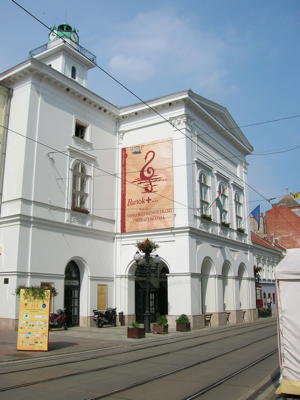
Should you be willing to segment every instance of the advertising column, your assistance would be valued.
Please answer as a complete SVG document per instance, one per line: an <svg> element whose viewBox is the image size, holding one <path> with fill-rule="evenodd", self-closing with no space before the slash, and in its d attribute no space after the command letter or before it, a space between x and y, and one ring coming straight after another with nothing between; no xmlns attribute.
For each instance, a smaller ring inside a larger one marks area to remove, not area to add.
<svg viewBox="0 0 300 400"><path fill-rule="evenodd" d="M42 299L35 299L26 293L26 289L21 289L20 294L20 299L19 318L18 329L17 350L46 351L48 351L49 333L49 317L50 295L50 290L44 290L44 295Z"/></svg>

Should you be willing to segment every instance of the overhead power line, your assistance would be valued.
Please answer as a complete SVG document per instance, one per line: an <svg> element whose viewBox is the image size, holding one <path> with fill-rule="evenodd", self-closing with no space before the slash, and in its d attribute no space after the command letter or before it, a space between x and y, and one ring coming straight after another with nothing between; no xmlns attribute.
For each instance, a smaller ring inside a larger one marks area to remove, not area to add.
<svg viewBox="0 0 300 400"><path fill-rule="evenodd" d="M120 81L107 71L96 63L95 62L95 66L111 79L129 93L136 98L143 104L166 122L170 124L175 130L179 132L183 135L189 140L197 146L197 142L192 139L182 130L178 128L162 114L149 104ZM29 11L21 5L15 0L10 0L16 5L50 31L52 30L50 27ZM242 182L255 192L262 198L266 201L269 202L267 198L256 190L256 189L246 182L241 179ZM218 165L215 159L206 155L206 157L209 161L214 163L232 175L231 171L227 169L224 165ZM221 143L215 138L202 128L202 132L207 135L217 143L223 147L222 143ZM77 49L68 42L56 35L68 46L78 51ZM276 120L295 118L300 116L300 115L293 116L280 118ZM228 127L224 127L218 120L218 122L223 129L229 131ZM244 162L244 160L239 158L240 162ZM233 154L228 148L227 151ZM253 124L257 124L262 124L258 122ZM230 159L225 156L224 159ZM270 119L267 123L271 123ZM252 125L252 124L248 124L248 126ZM233 129L239 129L237 127ZM212 117L210 113L208 114Z"/></svg>

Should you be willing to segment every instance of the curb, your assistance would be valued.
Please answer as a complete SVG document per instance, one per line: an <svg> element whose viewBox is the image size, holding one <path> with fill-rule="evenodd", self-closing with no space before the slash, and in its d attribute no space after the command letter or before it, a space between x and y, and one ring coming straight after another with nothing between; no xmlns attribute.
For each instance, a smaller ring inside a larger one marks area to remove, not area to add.
<svg viewBox="0 0 300 400"><path fill-rule="evenodd" d="M276 390L280 375L280 370L281 369L277 368L272 372L271 376L269 376L264 379L250 390L242 396L237 399L238 400L259 400L259 396L269 389L269 391L267 392L271 391L271 387L274 391L274 396L275 394L275 390ZM270 393L265 393L267 394L265 395L270 394ZM263 396L262 399L264 398Z"/></svg>

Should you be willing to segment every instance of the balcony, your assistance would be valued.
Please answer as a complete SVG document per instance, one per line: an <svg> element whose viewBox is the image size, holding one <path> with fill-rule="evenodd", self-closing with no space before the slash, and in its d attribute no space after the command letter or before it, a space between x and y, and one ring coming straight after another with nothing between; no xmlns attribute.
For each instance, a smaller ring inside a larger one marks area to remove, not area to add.
<svg viewBox="0 0 300 400"><path fill-rule="evenodd" d="M69 45L76 50L85 57L89 60L95 64L96 64L96 56L80 45L78 44L74 45ZM29 57L33 57L47 50L48 50L48 43L46 43L34 49L29 52Z"/></svg>

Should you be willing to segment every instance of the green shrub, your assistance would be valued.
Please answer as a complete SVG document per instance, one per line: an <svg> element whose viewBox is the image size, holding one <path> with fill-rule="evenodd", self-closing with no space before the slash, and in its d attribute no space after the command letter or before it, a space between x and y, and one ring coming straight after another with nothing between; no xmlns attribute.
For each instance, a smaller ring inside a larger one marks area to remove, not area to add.
<svg viewBox="0 0 300 400"><path fill-rule="evenodd" d="M267 308L260 308L259 307L258 312L259 317L267 317L271 316L271 309Z"/></svg>
<svg viewBox="0 0 300 400"><path fill-rule="evenodd" d="M16 296L20 296L21 289L24 289L24 298L27 299L40 300L44 300L46 296L45 294L45 290L50 290L50 292L52 296L56 296L58 294L55 288L51 286L47 287L33 286L28 287L24 286L20 286L15 290Z"/></svg>
<svg viewBox="0 0 300 400"><path fill-rule="evenodd" d="M156 322L156 325L164 326L168 325L168 321L165 315L161 315L163 316L160 316Z"/></svg>
<svg viewBox="0 0 300 400"><path fill-rule="evenodd" d="M135 328L139 328L139 325L141 325L137 322L132 322L131 325L131 327Z"/></svg>
<svg viewBox="0 0 300 400"><path fill-rule="evenodd" d="M176 320L177 323L188 323L190 322L188 316L185 314L181 314Z"/></svg>

